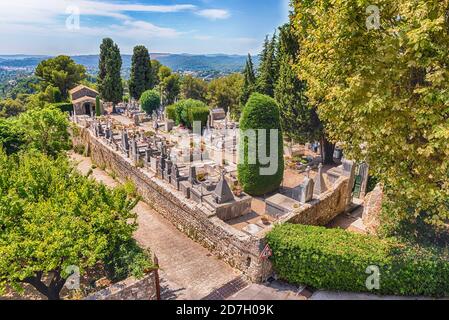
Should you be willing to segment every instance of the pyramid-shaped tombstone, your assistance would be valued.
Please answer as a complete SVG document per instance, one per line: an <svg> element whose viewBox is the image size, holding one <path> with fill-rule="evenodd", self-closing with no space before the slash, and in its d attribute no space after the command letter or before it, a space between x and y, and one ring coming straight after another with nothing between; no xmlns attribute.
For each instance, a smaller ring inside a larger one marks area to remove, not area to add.
<svg viewBox="0 0 449 320"><path fill-rule="evenodd" d="M214 192L214 197L217 203L218 204L222 204L233 201L234 197L233 193L230 188L228 182L226 181L224 172L223 172Z"/></svg>

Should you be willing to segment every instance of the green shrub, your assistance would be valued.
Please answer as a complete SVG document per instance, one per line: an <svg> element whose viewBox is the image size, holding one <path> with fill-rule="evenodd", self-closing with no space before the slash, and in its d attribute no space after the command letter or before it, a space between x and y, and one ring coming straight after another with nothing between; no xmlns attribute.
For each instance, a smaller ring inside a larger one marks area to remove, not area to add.
<svg viewBox="0 0 449 320"><path fill-rule="evenodd" d="M153 112L154 111L158 109L160 105L160 94L155 90L147 90L141 95L140 99L140 103L143 111L144 111L148 114L152 114Z"/></svg>
<svg viewBox="0 0 449 320"><path fill-rule="evenodd" d="M152 262L151 256L150 252L139 247L135 240L132 239L125 242L118 243L110 256L105 259L105 264L109 277L114 281L121 281L130 276L140 279L144 277L144 273L156 268Z"/></svg>
<svg viewBox="0 0 449 320"><path fill-rule="evenodd" d="M248 130L266 129L268 131L266 135L266 141L262 141L258 136L256 146L249 146L249 139L244 139L241 144L240 155L240 162L238 165L238 173L239 181L245 192L251 195L256 196L262 195L277 190L283 179L284 168L283 147L283 137L280 119L279 108L275 100L268 96L256 93L251 96L243 110L240 122L240 127L242 134ZM271 175L261 174L261 169L270 167L271 163L263 166L260 162L258 148L262 148L263 154L269 154L271 149L270 146L270 129L278 129L278 145L277 156L278 164L276 172ZM249 164L249 154L255 152L257 155L256 164Z"/></svg>
<svg viewBox="0 0 449 320"><path fill-rule="evenodd" d="M170 116L176 119L175 120L177 125L181 124L191 129L194 121L201 121L203 128L207 123L207 118L210 112L208 107L202 102L198 100L190 99L182 100L174 105L169 107L171 109L166 113L170 112Z"/></svg>
<svg viewBox="0 0 449 320"><path fill-rule="evenodd" d="M204 127L207 125L208 115L209 117L210 112L209 108L205 105L203 106L197 106L190 108L188 114L188 119L191 127L195 121L199 121L201 122L201 126Z"/></svg>
<svg viewBox="0 0 449 320"><path fill-rule="evenodd" d="M73 147L74 152L80 155L84 155L85 151L85 146L81 144L78 144Z"/></svg>
<svg viewBox="0 0 449 320"><path fill-rule="evenodd" d="M176 122L177 121L176 112L176 105L169 105L171 106L167 106L165 110L166 110L166 114L167 118L172 120Z"/></svg>
<svg viewBox="0 0 449 320"><path fill-rule="evenodd" d="M63 102L59 103L55 103L51 104L51 106L56 108L60 110L62 112L73 112L73 104L66 102Z"/></svg>
<svg viewBox="0 0 449 320"><path fill-rule="evenodd" d="M449 262L444 255L422 248L403 244L391 239L382 239L375 237L351 233L338 229L328 229L320 227L286 224L275 227L267 236L268 243L273 251L272 261L275 269L281 278L293 283L301 284L321 289L403 295L449 296ZM380 289L371 291L366 288L366 280L371 275L366 273L368 266L378 266L380 271Z"/></svg>

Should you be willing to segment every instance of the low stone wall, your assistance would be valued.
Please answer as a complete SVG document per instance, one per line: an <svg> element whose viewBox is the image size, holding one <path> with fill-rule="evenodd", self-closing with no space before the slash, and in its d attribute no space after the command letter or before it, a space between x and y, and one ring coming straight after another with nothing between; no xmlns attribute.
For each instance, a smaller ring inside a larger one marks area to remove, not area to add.
<svg viewBox="0 0 449 320"><path fill-rule="evenodd" d="M107 288L91 295L85 298L84 300L157 300L157 284L158 286L157 277L157 271L152 271L143 278L139 280L131 277L121 282L114 284Z"/></svg>
<svg viewBox="0 0 449 320"><path fill-rule="evenodd" d="M131 160L113 149L103 139L97 139L87 128L80 128L79 132L73 138L74 145L82 144L86 147L94 163L99 166L104 166L115 173L119 178L132 181L135 185L138 193L142 196L143 200L180 230L191 238L205 247L213 254L235 268L241 271L253 282L262 282L272 274L271 262L259 258L260 252L264 249L266 232L250 236L230 226L204 207L186 199L181 192L176 191L170 184L157 178L149 169L138 168L132 164Z"/></svg>
<svg viewBox="0 0 449 320"><path fill-rule="evenodd" d="M280 222L284 223L288 222L288 223L309 225L320 226L324 226L331 222L337 216L345 211L346 207L346 197L348 190L349 179L347 177L341 176L334 184L332 188L315 199L308 203L303 205L286 216L282 218Z"/></svg>

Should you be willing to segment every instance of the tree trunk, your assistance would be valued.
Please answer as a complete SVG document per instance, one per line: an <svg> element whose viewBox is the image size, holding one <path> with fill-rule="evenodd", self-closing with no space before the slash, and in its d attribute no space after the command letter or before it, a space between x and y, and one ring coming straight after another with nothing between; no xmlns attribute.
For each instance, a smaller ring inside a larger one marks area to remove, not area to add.
<svg viewBox="0 0 449 320"><path fill-rule="evenodd" d="M62 278L59 271L52 271L53 277L48 286L42 281L42 277L43 273L39 271L34 277L30 277L23 280L24 283L27 283L34 287L35 289L50 300L60 300L60 293L65 283L65 279Z"/></svg>
<svg viewBox="0 0 449 320"><path fill-rule="evenodd" d="M323 136L320 142L320 146L322 162L325 165L330 165L334 164L333 156L335 148L335 144L332 143L327 140L325 136Z"/></svg>

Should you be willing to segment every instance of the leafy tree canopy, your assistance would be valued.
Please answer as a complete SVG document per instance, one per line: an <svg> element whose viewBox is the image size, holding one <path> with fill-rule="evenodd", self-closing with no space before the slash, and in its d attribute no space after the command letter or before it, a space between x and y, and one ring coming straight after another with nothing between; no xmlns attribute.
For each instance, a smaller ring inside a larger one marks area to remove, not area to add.
<svg viewBox="0 0 449 320"><path fill-rule="evenodd" d="M51 107L47 107L43 109L32 109L20 115L16 123L18 129L22 134L27 147L42 151L44 153L50 156L55 156L63 150L68 150L71 145L68 130L69 122L66 115L56 108Z"/></svg>
<svg viewBox="0 0 449 320"><path fill-rule="evenodd" d="M341 141L344 145L346 156L358 160L366 160L370 165L372 172L385 183L387 193L394 201L397 211L402 217L411 219L425 211L429 223L440 224L449 218L449 177L448 172L449 138L449 89L449 38L448 1L434 0L381 0L376 3L380 10L380 28L368 30L366 9L373 2L361 1L295 0L293 4L295 9L292 20L302 50L297 66L298 75L308 83L307 95L313 105L317 105L320 118L325 121L327 131L334 141Z"/></svg>
<svg viewBox="0 0 449 320"><path fill-rule="evenodd" d="M135 206L135 200L131 200L123 189L111 190L79 174L69 163L65 156L53 160L40 153L34 151L8 157L1 151L0 156L0 226L2 231L0 235L0 288L5 289L6 284L20 291L24 283L28 283L50 299L59 299L60 292L69 273L68 266L77 266L80 270L81 274L98 263L112 262L110 266L117 266L117 272L123 274L124 266L136 276L142 276L144 270L151 265L148 259L143 259L143 253L131 255L135 258L124 257L123 247L132 243L132 234L136 227L136 215L130 211ZM129 265L124 265L125 260ZM43 280L48 277L48 282Z"/></svg>
<svg viewBox="0 0 449 320"><path fill-rule="evenodd" d="M213 108L223 108L226 112L229 111L234 115L234 118L238 118L240 107L239 103L244 81L242 74L236 73L228 76L219 78L212 81L209 85L208 99L208 104Z"/></svg>
<svg viewBox="0 0 449 320"><path fill-rule="evenodd" d="M202 101L206 101L207 92L208 88L207 84L204 80L194 77L190 75L186 75L181 80L181 99L193 99Z"/></svg>
<svg viewBox="0 0 449 320"><path fill-rule="evenodd" d="M160 95L157 90L152 89L154 90L149 90L144 92L141 96L140 99L140 103L143 111L150 115L160 107L160 99L161 101Z"/></svg>
<svg viewBox="0 0 449 320"><path fill-rule="evenodd" d="M150 57L148 50L145 46L135 46L132 58L132 62L131 73L129 83L129 90L130 96L137 100L138 100L144 91L154 88L152 69Z"/></svg>
<svg viewBox="0 0 449 320"><path fill-rule="evenodd" d="M58 102L68 99L68 91L86 78L86 71L84 66L76 64L70 57L63 55L43 61L38 65L35 71L35 75L41 79L44 89L50 86L58 88L61 95L61 101L53 101Z"/></svg>

